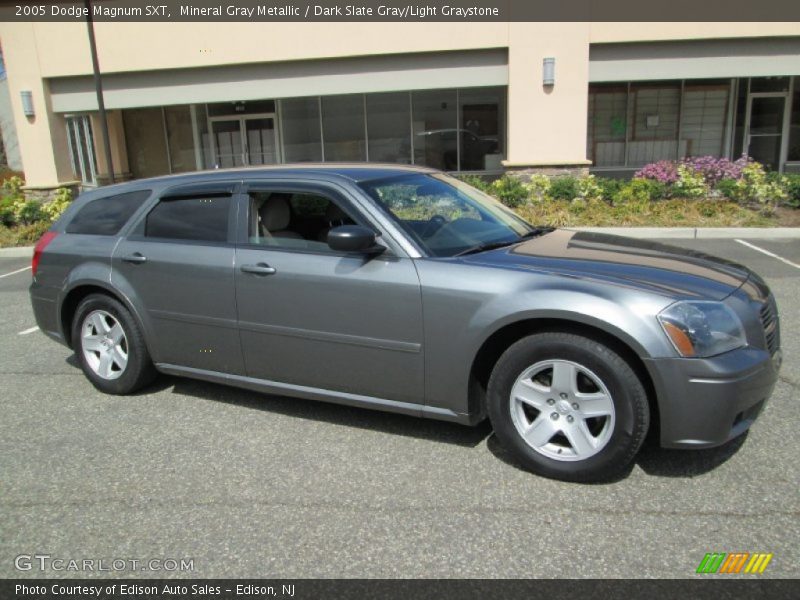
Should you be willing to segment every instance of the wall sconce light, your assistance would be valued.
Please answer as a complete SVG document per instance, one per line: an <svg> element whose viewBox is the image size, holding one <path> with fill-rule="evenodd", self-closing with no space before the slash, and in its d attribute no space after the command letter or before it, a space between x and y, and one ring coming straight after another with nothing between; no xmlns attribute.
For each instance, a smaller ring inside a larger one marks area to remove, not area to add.
<svg viewBox="0 0 800 600"><path fill-rule="evenodd" d="M543 85L549 87L554 86L555 80L555 57L547 57L543 59Z"/></svg>
<svg viewBox="0 0 800 600"><path fill-rule="evenodd" d="M22 104L23 112L26 117L34 117L35 113L32 95L32 91L20 91L20 95Z"/></svg>

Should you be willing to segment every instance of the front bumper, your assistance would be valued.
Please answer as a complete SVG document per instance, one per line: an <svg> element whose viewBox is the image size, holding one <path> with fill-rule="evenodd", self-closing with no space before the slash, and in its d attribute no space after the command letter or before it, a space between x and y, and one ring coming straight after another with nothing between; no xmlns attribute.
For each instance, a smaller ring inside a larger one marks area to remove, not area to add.
<svg viewBox="0 0 800 600"><path fill-rule="evenodd" d="M766 351L753 348L744 348L707 359L665 358L644 360L654 382L659 407L661 446L668 448L702 448L720 445L744 433L754 422L772 392L778 377L781 359L779 349L773 357Z"/></svg>

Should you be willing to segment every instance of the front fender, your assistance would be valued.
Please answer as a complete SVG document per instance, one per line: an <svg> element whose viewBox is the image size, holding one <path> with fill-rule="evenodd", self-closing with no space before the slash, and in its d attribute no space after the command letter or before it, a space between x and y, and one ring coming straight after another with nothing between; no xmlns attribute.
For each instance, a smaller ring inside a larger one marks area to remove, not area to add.
<svg viewBox="0 0 800 600"><path fill-rule="evenodd" d="M600 281L551 273L489 268L476 265L455 265L442 261L419 261L418 268L422 285L425 328L426 403L429 407L446 409L462 415L469 415L469 389L472 366L482 346L498 331L513 324L536 319L558 319L600 330L618 339L643 359L674 356L674 351L662 331L655 316L673 301L667 296L629 286L619 286Z"/></svg>
<svg viewBox="0 0 800 600"><path fill-rule="evenodd" d="M513 323L534 319L557 319L586 325L600 330L622 341L642 358L674 356L674 352L654 316L671 302L645 296L626 302L620 299L578 290L552 289L536 289L514 295L513 299L496 298L480 307L469 322L469 329L476 332L470 351L473 357L488 339L498 331Z"/></svg>

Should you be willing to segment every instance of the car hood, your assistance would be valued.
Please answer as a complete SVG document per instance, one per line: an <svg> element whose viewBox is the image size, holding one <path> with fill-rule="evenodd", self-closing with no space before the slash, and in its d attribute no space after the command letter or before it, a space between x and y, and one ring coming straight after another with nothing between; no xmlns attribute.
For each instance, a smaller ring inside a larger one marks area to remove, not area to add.
<svg viewBox="0 0 800 600"><path fill-rule="evenodd" d="M744 284L751 275L751 271L739 264L696 251L649 241L599 233L554 230L532 239L506 248L463 257L471 263L504 268L522 269L593 280L643 289L671 297L694 297L699 299L722 300Z"/></svg>

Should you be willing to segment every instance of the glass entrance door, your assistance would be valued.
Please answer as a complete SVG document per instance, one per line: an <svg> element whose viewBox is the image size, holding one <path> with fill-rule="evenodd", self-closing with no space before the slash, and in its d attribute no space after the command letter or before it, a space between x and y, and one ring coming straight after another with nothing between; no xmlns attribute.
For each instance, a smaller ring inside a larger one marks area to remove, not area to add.
<svg viewBox="0 0 800 600"><path fill-rule="evenodd" d="M755 160L763 164L768 168L776 171L780 170L783 160L784 133L786 112L787 96L782 94L752 94L749 99L748 106L748 114L747 141L745 145L746 153Z"/></svg>
<svg viewBox="0 0 800 600"><path fill-rule="evenodd" d="M215 117L210 120L210 124L212 147L215 168L226 168L250 165L273 164L279 162L275 132L275 119L273 115L266 116L228 117Z"/></svg>
<svg viewBox="0 0 800 600"><path fill-rule="evenodd" d="M226 168L242 166L245 164L245 155L241 132L241 119L236 117L231 119L215 119L211 121L212 145L215 168Z"/></svg>
<svg viewBox="0 0 800 600"><path fill-rule="evenodd" d="M275 133L274 118L270 117L258 117L252 118L248 117L243 119L244 130L245 134L245 149L247 160L247 164L252 165L273 164L278 162Z"/></svg>

